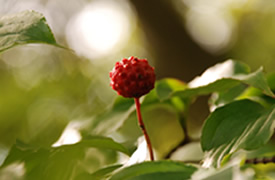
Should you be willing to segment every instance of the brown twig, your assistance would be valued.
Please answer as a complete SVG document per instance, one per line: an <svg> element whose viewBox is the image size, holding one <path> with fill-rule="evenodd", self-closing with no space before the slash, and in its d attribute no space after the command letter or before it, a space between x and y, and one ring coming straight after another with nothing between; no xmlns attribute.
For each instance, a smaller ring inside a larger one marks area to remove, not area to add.
<svg viewBox="0 0 275 180"><path fill-rule="evenodd" d="M259 158L247 159L245 162L245 164L260 164L260 163L264 164L271 163L275 163L275 156L271 157L266 158L268 157Z"/></svg>
<svg viewBox="0 0 275 180"><path fill-rule="evenodd" d="M267 157L259 158L247 159L245 160L245 164L264 164L271 163L275 163L275 156L271 157ZM201 164L203 162L201 161L194 161L190 160L192 161L182 161L185 163L197 164Z"/></svg>
<svg viewBox="0 0 275 180"><path fill-rule="evenodd" d="M139 98L133 98L135 99L136 109L138 120L139 125L142 130L143 133L146 141L150 156L151 161L154 161L154 158L152 146L150 139L145 127L144 122L143 122L141 113L140 106Z"/></svg>

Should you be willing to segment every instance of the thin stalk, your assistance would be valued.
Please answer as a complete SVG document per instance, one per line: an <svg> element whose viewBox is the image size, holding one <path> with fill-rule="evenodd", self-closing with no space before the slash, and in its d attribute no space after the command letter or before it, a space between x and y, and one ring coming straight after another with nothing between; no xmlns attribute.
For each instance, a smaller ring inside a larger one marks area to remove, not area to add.
<svg viewBox="0 0 275 180"><path fill-rule="evenodd" d="M143 122L141 113L140 109L140 105L139 98L133 98L135 99L136 109L138 120L139 125L142 130L143 133L146 141L147 142L147 146L149 151L151 161L154 161L154 158L152 146L150 139L145 127L144 122Z"/></svg>

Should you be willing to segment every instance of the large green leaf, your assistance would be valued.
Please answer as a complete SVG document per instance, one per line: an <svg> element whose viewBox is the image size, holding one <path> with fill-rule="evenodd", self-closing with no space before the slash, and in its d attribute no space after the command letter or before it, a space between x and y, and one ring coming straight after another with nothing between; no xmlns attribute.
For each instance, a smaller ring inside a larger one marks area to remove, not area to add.
<svg viewBox="0 0 275 180"><path fill-rule="evenodd" d="M250 150L258 148L264 144L269 140L273 133L275 126L275 105L268 109L266 109L259 104L255 102L249 100L243 99L245 100L236 101L228 104L215 110L207 119L204 125L202 133L201 141L202 149L207 152L204 163L205 166L220 166L222 160L224 156L233 152L239 149L243 149Z"/></svg>
<svg viewBox="0 0 275 180"><path fill-rule="evenodd" d="M184 98L189 97L201 95L206 95L214 92L218 92L225 91L241 83L255 87L263 91L266 95L270 96L274 96L273 92L271 91L267 83L261 68L256 71L252 73L245 75L236 75L229 77L219 79L206 85L196 87L192 88L188 88L184 90L180 91L174 91L171 96L179 96Z"/></svg>
<svg viewBox="0 0 275 180"><path fill-rule="evenodd" d="M37 12L33 11L25 11L17 14L4 16L0 17L0 53L4 51L17 45L21 45L29 43L44 43L59 46L56 41L46 21L45 17L41 14Z"/></svg>
<svg viewBox="0 0 275 180"><path fill-rule="evenodd" d="M57 180L66 180L71 178L74 174L74 169L78 166L78 162L83 159L87 148L95 147L96 148L113 150L122 152L128 154L128 151L121 145L113 141L112 139L103 137L89 137L84 139L78 143L70 145L64 145L59 147L49 148L37 148L29 146L19 142L11 148L11 149L1 168L7 167L9 165L16 162L24 162L26 171L24 178L29 179L39 179L44 180L48 179Z"/></svg>
<svg viewBox="0 0 275 180"><path fill-rule="evenodd" d="M146 162L139 164L134 165L123 169L116 174L112 177L111 176L111 180L147 180L151 179L164 180L170 179L168 180L189 179L190 179L191 175L198 169L194 167L186 165L184 163L169 161L159 161L155 162Z"/></svg>
<svg viewBox="0 0 275 180"><path fill-rule="evenodd" d="M182 98L186 98L210 94L214 92L223 92L240 84L240 83L252 86L259 89L264 93L269 96L275 96L270 89L266 80L263 73L263 69L261 68L254 72L250 73L247 66L237 61L229 60L222 63L218 64L212 67L205 71L201 76L196 78L188 84L188 88L167 88L167 85L157 87L159 97L162 99L166 99L172 96L178 96Z"/></svg>

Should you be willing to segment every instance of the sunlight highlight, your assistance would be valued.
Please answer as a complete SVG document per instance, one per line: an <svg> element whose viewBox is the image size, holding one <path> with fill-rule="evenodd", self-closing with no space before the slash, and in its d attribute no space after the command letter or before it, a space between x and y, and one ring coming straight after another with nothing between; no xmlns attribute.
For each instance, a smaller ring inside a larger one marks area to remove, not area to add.
<svg viewBox="0 0 275 180"><path fill-rule="evenodd" d="M92 48L99 52L104 52L111 49L119 40L123 33L123 26L121 21L122 19L121 14L120 14L114 9L107 7L92 7L92 8L86 11L85 11L81 14L80 27L83 31L84 35L87 37L87 41Z"/></svg>
<svg viewBox="0 0 275 180"><path fill-rule="evenodd" d="M67 126L63 132L61 136L58 140L58 141L53 144L52 147L57 147L63 145L74 144L78 142L82 139L80 132L78 130L82 125L83 123L75 121L76 122L70 122Z"/></svg>
<svg viewBox="0 0 275 180"><path fill-rule="evenodd" d="M111 52L119 50L123 44L129 37L130 27L129 18L129 14L127 14L127 7L126 9L118 3L113 1L95 1L85 8L78 14L74 17L68 25L67 30L67 39L70 46L79 54L86 57L91 58L96 58L101 57Z"/></svg>
<svg viewBox="0 0 275 180"><path fill-rule="evenodd" d="M215 53L222 52L229 47L235 39L234 32L236 28L236 20L234 12L239 9L243 9L247 4L249 0L222 0L224 1L216 0L209 1L199 0L182 0L188 8L186 15L186 23L187 29L196 42L204 48L209 51Z"/></svg>
<svg viewBox="0 0 275 180"><path fill-rule="evenodd" d="M233 70L234 62L231 60L229 60L224 63L221 63L214 66L206 70L202 75L197 77L188 84L190 88L194 88L206 85L211 83L219 79L229 77L234 73Z"/></svg>
<svg viewBox="0 0 275 180"><path fill-rule="evenodd" d="M3 180L16 180L23 179L23 177L26 172L25 164L22 162L14 162L12 163L7 166L1 168L0 171L0 179Z"/></svg>
<svg viewBox="0 0 275 180"><path fill-rule="evenodd" d="M137 150L133 153L129 160L125 165L125 166L129 166L134 164L143 162L147 160L147 161L150 160L149 153L147 148L147 144L144 137L141 137L138 139L139 143Z"/></svg>

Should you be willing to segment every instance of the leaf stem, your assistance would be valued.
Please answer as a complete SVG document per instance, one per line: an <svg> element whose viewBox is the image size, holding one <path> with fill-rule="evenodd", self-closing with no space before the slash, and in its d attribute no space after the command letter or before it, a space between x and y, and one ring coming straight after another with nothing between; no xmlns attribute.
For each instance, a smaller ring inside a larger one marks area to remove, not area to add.
<svg viewBox="0 0 275 180"><path fill-rule="evenodd" d="M142 130L143 133L146 141L150 156L151 161L154 161L154 158L152 146L149 136L147 132L143 121L142 118L140 107L140 103L139 98L133 98L135 99L136 109L138 120L139 125Z"/></svg>

